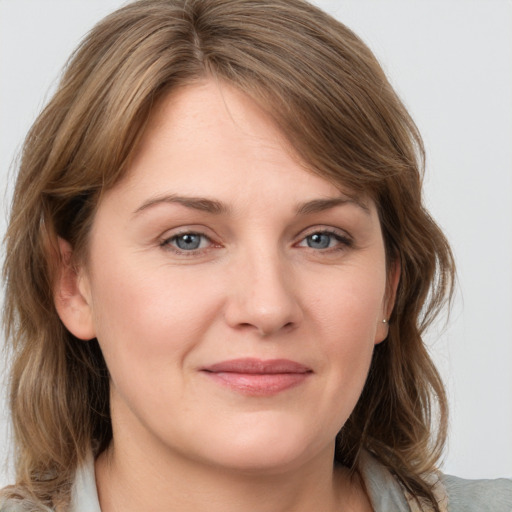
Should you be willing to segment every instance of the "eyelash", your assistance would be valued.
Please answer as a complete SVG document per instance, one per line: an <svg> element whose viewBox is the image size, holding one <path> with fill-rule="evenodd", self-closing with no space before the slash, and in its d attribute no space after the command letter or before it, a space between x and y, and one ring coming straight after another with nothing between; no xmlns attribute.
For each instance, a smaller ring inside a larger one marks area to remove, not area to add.
<svg viewBox="0 0 512 512"><path fill-rule="evenodd" d="M169 250L179 255L188 256L194 256L205 252L220 245L212 241L212 239L203 233L192 231L183 231L161 241L159 245L166 250ZM304 235L298 243L294 244L295 246L304 247L311 249L316 252L326 253L342 251L354 246L352 238L333 229L323 229L317 229ZM333 247L319 248L315 248L308 246L302 246L301 243L307 243L307 239L315 235L326 235L335 239L338 243ZM206 241L210 244L208 247L198 247L197 249L187 250L181 249L173 244L179 239L187 236L196 236L201 238L200 244Z"/></svg>

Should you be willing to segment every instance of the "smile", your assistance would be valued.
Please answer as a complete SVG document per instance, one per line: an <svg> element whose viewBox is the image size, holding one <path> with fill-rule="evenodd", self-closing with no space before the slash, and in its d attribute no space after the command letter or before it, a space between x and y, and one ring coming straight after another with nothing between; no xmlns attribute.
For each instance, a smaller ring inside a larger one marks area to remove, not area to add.
<svg viewBox="0 0 512 512"><path fill-rule="evenodd" d="M218 383L244 395L255 396L271 396L301 384L313 373L311 369L299 363L285 359L263 360L252 358L246 358L220 362L201 369L206 375Z"/></svg>

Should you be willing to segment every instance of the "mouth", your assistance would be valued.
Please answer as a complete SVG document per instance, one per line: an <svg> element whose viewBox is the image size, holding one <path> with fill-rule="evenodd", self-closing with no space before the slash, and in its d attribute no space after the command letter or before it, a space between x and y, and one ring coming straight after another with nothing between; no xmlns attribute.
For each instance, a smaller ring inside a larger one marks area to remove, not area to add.
<svg viewBox="0 0 512 512"><path fill-rule="evenodd" d="M305 365L286 359L262 360L254 358L244 358L220 362L200 369L203 373L217 383L241 394L252 396L271 396L302 384L312 375L313 371Z"/></svg>

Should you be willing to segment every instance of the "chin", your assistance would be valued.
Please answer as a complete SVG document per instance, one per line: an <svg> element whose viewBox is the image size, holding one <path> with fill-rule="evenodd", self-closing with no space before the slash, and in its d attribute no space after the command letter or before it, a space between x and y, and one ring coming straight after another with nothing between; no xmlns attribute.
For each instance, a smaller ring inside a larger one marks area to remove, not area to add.
<svg viewBox="0 0 512 512"><path fill-rule="evenodd" d="M282 424L278 425L254 425L252 429L237 430L236 432L230 432L220 439L210 440L209 447L214 449L206 456L213 464L240 472L274 474L285 473L299 468L320 455L334 458L334 440L325 439L323 443L319 441L318 435L303 430L296 422L292 429Z"/></svg>

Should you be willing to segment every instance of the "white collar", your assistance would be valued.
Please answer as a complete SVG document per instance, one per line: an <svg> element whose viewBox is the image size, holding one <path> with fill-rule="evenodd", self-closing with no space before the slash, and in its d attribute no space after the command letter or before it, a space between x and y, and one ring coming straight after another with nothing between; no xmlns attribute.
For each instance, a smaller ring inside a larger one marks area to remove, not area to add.
<svg viewBox="0 0 512 512"><path fill-rule="evenodd" d="M92 451L83 465L77 469L72 489L70 512L101 512L98 496L95 478L94 459Z"/></svg>

